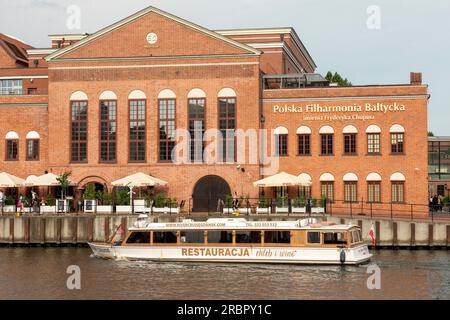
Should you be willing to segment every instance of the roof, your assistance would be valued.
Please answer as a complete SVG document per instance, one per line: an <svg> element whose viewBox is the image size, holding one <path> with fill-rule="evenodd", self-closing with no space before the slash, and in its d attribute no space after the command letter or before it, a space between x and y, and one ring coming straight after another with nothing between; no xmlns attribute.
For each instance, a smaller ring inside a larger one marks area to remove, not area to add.
<svg viewBox="0 0 450 320"><path fill-rule="evenodd" d="M82 46L93 41L98 38L110 32L134 21L139 18L152 12L153 12L191 28L206 34L212 37L244 50L251 54L258 55L262 53L258 50L253 48L240 42L233 40L218 33L205 28L183 19L152 6L150 6L142 10L117 22L98 31L85 37L79 41L71 45L61 49L53 53L46 57L47 61L57 58Z"/></svg>
<svg viewBox="0 0 450 320"><path fill-rule="evenodd" d="M294 229L305 230L348 230L358 226L352 225L322 225L319 227L311 226L311 222L317 223L318 219L306 219L294 221L248 221L244 218L213 218L206 221L183 220L182 222L160 223L149 223L143 228L134 227L129 229L132 231L143 230L214 230L221 229L266 230L290 230Z"/></svg>
<svg viewBox="0 0 450 320"><path fill-rule="evenodd" d="M15 38L2 34L0 34L0 46L4 48L4 49L14 60L28 64L28 60L26 50L32 48L32 47Z"/></svg>
<svg viewBox="0 0 450 320"><path fill-rule="evenodd" d="M450 136L429 136L428 139L428 141L446 141L444 142L450 141Z"/></svg>

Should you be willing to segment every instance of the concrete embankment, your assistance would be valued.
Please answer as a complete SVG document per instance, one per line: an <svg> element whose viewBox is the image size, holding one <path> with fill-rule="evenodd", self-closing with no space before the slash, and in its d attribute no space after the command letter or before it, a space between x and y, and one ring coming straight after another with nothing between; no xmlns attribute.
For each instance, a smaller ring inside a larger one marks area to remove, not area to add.
<svg viewBox="0 0 450 320"><path fill-rule="evenodd" d="M6 245L25 244L37 245L52 244L63 245L68 244L84 244L91 241L98 242L108 241L120 224L125 230L136 221L137 216L125 215L69 215L67 216L25 216L21 217L5 216L0 216L0 244ZM450 222L433 222L393 220L356 218L325 217L329 221L340 223L359 225L362 229L363 238L370 244L371 240L368 234L373 222L375 229L376 245L383 247L433 247L450 248ZM303 217L276 217L272 216L268 217L250 216L247 220L297 220ZM157 221L162 222L177 221L177 216L161 216L153 218ZM205 220L207 217L196 217L195 220Z"/></svg>

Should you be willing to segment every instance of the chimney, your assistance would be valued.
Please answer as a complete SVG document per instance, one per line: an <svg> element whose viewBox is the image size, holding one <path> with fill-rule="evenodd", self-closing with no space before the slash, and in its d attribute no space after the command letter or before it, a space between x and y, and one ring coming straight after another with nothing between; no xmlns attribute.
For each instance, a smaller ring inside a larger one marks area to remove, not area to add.
<svg viewBox="0 0 450 320"><path fill-rule="evenodd" d="M422 73L415 72L411 72L410 75L410 84L413 85L421 85L422 83Z"/></svg>

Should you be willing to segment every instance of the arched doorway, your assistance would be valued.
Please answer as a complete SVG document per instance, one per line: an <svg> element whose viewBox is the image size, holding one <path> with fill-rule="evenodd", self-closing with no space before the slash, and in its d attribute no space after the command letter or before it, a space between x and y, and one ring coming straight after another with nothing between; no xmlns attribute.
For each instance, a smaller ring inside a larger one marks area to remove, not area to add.
<svg viewBox="0 0 450 320"><path fill-rule="evenodd" d="M214 175L205 176L198 180L194 187L193 192L193 211L198 212L215 212L217 208L218 199L222 199L224 202L226 195L231 195L231 190L229 184L222 178L218 176Z"/></svg>

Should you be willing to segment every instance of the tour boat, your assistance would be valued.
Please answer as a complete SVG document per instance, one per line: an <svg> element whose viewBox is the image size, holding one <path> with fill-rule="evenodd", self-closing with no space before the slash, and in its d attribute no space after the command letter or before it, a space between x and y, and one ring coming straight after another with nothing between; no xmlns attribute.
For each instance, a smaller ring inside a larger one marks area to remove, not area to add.
<svg viewBox="0 0 450 320"><path fill-rule="evenodd" d="M89 243L94 255L101 258L111 259L165 261L227 262L246 263L319 264L346 264L357 265L368 261L372 256L369 252L368 247L363 241L360 228L355 225L340 225L328 222L321 222L314 218L292 221L248 221L243 218L216 218L201 222L196 222L192 220L185 220L181 222L161 223L148 222L147 219L139 219L130 229L122 241L114 243Z"/></svg>

